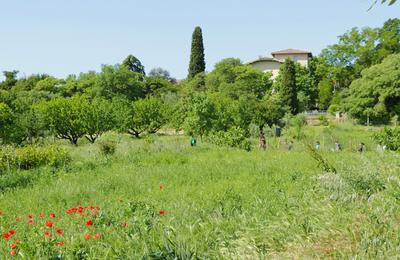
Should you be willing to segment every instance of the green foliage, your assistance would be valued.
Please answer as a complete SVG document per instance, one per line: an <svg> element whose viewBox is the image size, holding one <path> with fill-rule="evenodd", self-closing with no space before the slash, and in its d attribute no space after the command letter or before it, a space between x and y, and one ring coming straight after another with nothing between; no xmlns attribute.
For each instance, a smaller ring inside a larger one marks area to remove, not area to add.
<svg viewBox="0 0 400 260"><path fill-rule="evenodd" d="M400 127L390 128L386 127L381 131L379 132L374 134L374 138L380 145L384 145L388 149L394 151L400 151Z"/></svg>
<svg viewBox="0 0 400 260"><path fill-rule="evenodd" d="M64 150L56 146L44 146L42 147L33 145L29 145L21 148L14 148L10 146L0 147L0 173L4 173L16 169L21 169L26 170L31 169L42 166L60 167L69 163L71 159L68 153Z"/></svg>
<svg viewBox="0 0 400 260"><path fill-rule="evenodd" d="M139 59L132 55L128 55L122 63L122 67L124 67L130 71L133 72L138 73L144 76L145 75L145 71L144 67L141 63Z"/></svg>
<svg viewBox="0 0 400 260"><path fill-rule="evenodd" d="M108 156L109 155L113 155L115 153L116 149L116 143L114 142L108 141L104 141L99 143L101 153L104 155Z"/></svg>
<svg viewBox="0 0 400 260"><path fill-rule="evenodd" d="M319 91L319 107L320 109L324 109L326 110L329 106L333 96L333 89L332 84L329 79L327 79L325 78L320 81L318 85Z"/></svg>
<svg viewBox="0 0 400 260"><path fill-rule="evenodd" d="M279 75L277 80L278 90L282 99L283 104L287 105L287 111L288 111L295 115L299 112L299 102L297 96L298 89L296 79L296 67L294 61L290 59L286 59L283 65L281 66Z"/></svg>
<svg viewBox="0 0 400 260"><path fill-rule="evenodd" d="M242 149L248 151L252 150L251 149L251 143L248 138L247 140L246 132L241 128L237 127L233 127L226 131L222 131L214 132L211 134L209 138L211 143L213 143L219 146L225 146Z"/></svg>
<svg viewBox="0 0 400 260"><path fill-rule="evenodd" d="M362 78L354 81L351 85L347 94L347 97L344 101L344 109L350 113L349 114L362 122L366 122L368 119L375 123L387 122L395 115L400 115L400 54L387 57L382 63L362 71Z"/></svg>
<svg viewBox="0 0 400 260"><path fill-rule="evenodd" d="M334 166L333 166L311 145L309 143L305 143L305 145L310 156L317 162L319 167L322 168L323 171L329 173L337 173L337 171Z"/></svg>
<svg viewBox="0 0 400 260"><path fill-rule="evenodd" d="M279 125L281 120L285 113L283 102L280 95L274 94L269 96L265 96L264 99L256 103L253 116L253 123L257 125L261 131L265 125L271 127L274 125Z"/></svg>
<svg viewBox="0 0 400 260"><path fill-rule="evenodd" d="M190 58L188 79L191 79L197 75L197 74L205 72L205 66L204 49L202 31L200 27L196 27L194 30L192 37L192 42Z"/></svg>
<svg viewBox="0 0 400 260"><path fill-rule="evenodd" d="M91 143L94 143L98 137L99 137L105 132L110 130L114 128L115 124L115 119L114 121L111 102L101 98L95 98L89 101L84 100L82 105L84 105L83 118L84 118L85 136Z"/></svg>
<svg viewBox="0 0 400 260"><path fill-rule="evenodd" d="M83 137L87 133L86 128L87 123L85 115L87 111L86 110L89 106L88 101L85 97L79 96L75 96L71 98L57 98L40 104L40 108L51 130L53 131L57 138L69 140L72 145L77 145L79 139Z"/></svg>
<svg viewBox="0 0 400 260"><path fill-rule="evenodd" d="M145 133L156 133L163 126L168 122L169 114L169 108L160 98L156 97L147 97L147 98L138 100L132 103L126 102L121 104L117 104L119 111L119 124L122 130L136 137L140 137L141 134Z"/></svg>
<svg viewBox="0 0 400 260"><path fill-rule="evenodd" d="M6 90L10 90L13 86L14 87L17 82L17 78L18 71L14 70L15 71L3 71L3 75L4 75L5 79L4 81L0 83L0 89Z"/></svg>
<svg viewBox="0 0 400 260"><path fill-rule="evenodd" d="M215 115L215 106L208 96L204 93L196 93L189 96L186 102L187 108L186 117L184 123L184 128L186 132L190 135L198 135L202 138L205 135L211 130L213 126L213 122Z"/></svg>

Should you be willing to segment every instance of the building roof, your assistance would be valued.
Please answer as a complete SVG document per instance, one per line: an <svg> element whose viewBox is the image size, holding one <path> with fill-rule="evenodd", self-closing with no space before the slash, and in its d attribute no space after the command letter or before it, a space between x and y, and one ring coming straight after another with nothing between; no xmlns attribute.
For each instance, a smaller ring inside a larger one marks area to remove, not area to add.
<svg viewBox="0 0 400 260"><path fill-rule="evenodd" d="M257 59L249 62L246 64L253 64L257 62L266 61L276 62L279 63L283 63L283 62L276 59L272 57L261 57L261 56Z"/></svg>
<svg viewBox="0 0 400 260"><path fill-rule="evenodd" d="M312 53L309 51L302 50L289 48L290 49L279 50L281 51L276 51L271 53L273 56L277 54L309 54L307 55L312 56Z"/></svg>

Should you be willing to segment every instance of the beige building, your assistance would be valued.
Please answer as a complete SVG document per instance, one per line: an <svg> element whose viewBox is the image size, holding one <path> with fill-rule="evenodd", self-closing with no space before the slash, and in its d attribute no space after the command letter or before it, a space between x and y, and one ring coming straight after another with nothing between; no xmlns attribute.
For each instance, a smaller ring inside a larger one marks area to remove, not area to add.
<svg viewBox="0 0 400 260"><path fill-rule="evenodd" d="M271 53L272 57L260 57L256 60L252 61L247 64L251 65L255 69L265 72L271 72L274 79L278 76L279 72L280 66L284 63L285 59L291 59L297 62L303 66L308 66L309 62L312 57L312 53L308 51L301 50L295 49L288 49L284 50L278 51Z"/></svg>

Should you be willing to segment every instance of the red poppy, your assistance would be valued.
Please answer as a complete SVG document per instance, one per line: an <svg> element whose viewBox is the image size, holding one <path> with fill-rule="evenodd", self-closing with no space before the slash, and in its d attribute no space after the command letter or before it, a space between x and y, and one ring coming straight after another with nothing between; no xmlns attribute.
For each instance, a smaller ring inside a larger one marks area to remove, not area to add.
<svg viewBox="0 0 400 260"><path fill-rule="evenodd" d="M34 220L30 219L29 221L28 219L28 224L33 225L34 224Z"/></svg>
<svg viewBox="0 0 400 260"><path fill-rule="evenodd" d="M48 227L52 227L54 223L55 222L47 221L45 225Z"/></svg>
<svg viewBox="0 0 400 260"><path fill-rule="evenodd" d="M63 230L61 229L57 229L56 232L58 234L62 234L63 232Z"/></svg>
<svg viewBox="0 0 400 260"><path fill-rule="evenodd" d="M66 244L62 241L61 241L57 243L57 246L64 246Z"/></svg>
<svg viewBox="0 0 400 260"><path fill-rule="evenodd" d="M89 234L88 234L84 236L86 240L90 240L91 239L91 235Z"/></svg>
<svg viewBox="0 0 400 260"><path fill-rule="evenodd" d="M33 218L33 215L31 214L27 217L31 219Z"/></svg>
<svg viewBox="0 0 400 260"><path fill-rule="evenodd" d="M3 238L7 239L10 238L11 234L9 233L4 233L3 236Z"/></svg>
<svg viewBox="0 0 400 260"><path fill-rule="evenodd" d="M39 215L40 218L43 218L44 216L43 212L42 214L41 212Z"/></svg>
<svg viewBox="0 0 400 260"><path fill-rule="evenodd" d="M12 249L14 249L18 246L15 244L11 244L10 247Z"/></svg>
<svg viewBox="0 0 400 260"><path fill-rule="evenodd" d="M44 236L47 237L51 236L50 235L50 233L48 232L44 232Z"/></svg>
<svg viewBox="0 0 400 260"><path fill-rule="evenodd" d="M11 255L9 256L14 256L15 255L15 251L13 250L11 250L9 254Z"/></svg>
<svg viewBox="0 0 400 260"><path fill-rule="evenodd" d="M129 227L128 226L128 224L126 223L122 223L121 226L125 228Z"/></svg>
<svg viewBox="0 0 400 260"><path fill-rule="evenodd" d="M160 210L159 213L160 215L164 215L165 213L165 211L164 210Z"/></svg>
<svg viewBox="0 0 400 260"><path fill-rule="evenodd" d="M22 219L18 217L17 219L16 217L16 221L20 221Z"/></svg>
<svg viewBox="0 0 400 260"><path fill-rule="evenodd" d="M11 235L15 234L16 230L15 232L15 229L11 229L10 231L9 229L9 234Z"/></svg>
<svg viewBox="0 0 400 260"><path fill-rule="evenodd" d="M94 238L95 240L100 238L101 236L101 234L100 233L96 233L94 236Z"/></svg>
<svg viewBox="0 0 400 260"><path fill-rule="evenodd" d="M90 220L86 222L86 226L92 226L93 224L92 220Z"/></svg>
<svg viewBox="0 0 400 260"><path fill-rule="evenodd" d="M50 218L55 218L55 216L56 218L55 213L51 213L50 216Z"/></svg>

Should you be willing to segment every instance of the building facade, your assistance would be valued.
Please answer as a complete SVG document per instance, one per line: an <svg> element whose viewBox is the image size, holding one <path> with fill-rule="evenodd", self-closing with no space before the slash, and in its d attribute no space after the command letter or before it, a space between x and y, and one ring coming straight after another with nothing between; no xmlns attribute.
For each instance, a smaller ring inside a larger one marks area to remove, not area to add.
<svg viewBox="0 0 400 260"><path fill-rule="evenodd" d="M309 65L310 60L312 57L312 53L308 51L301 50L295 49L288 49L284 50L276 51L271 53L272 57L260 57L257 59L248 63L250 65L255 69L265 72L272 72L272 78L274 79L278 76L280 67L284 62L288 58L306 67Z"/></svg>

